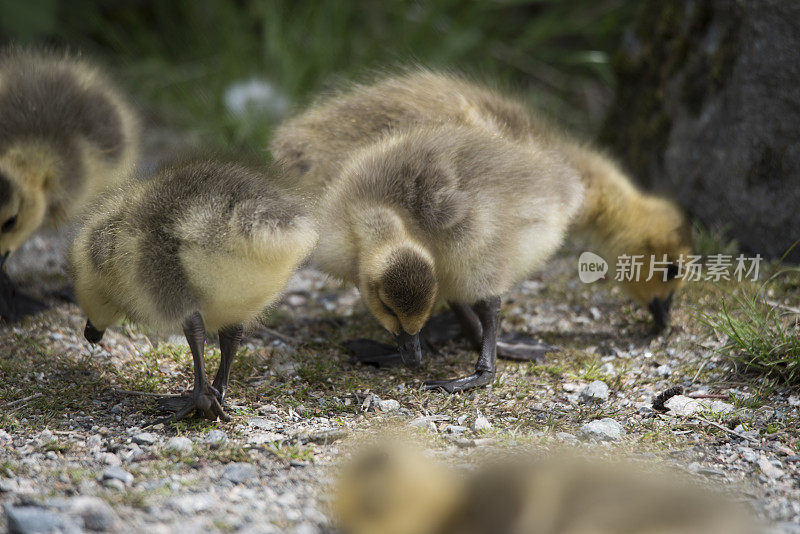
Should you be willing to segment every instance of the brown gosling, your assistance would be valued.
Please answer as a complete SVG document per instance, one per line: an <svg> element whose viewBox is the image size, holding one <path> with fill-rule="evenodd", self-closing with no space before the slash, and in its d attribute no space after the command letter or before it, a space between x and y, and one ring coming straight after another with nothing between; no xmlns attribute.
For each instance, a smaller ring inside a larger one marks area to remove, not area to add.
<svg viewBox="0 0 800 534"><path fill-rule="evenodd" d="M483 129L499 136L555 150L578 171L586 190L585 201L572 226L571 232L588 234L613 266L620 255L642 256L641 276L638 280L624 281L623 285L635 299L650 310L658 328L668 325L670 306L674 295L683 283L679 267L680 258L692 252L691 233L685 217L672 201L640 191L613 160L595 148L562 133L534 114L519 100L456 75L422 69L417 69L370 84L356 85L341 93L321 100L306 111L282 125L271 143L271 151L296 181L308 191L318 195L341 175L339 171L351 152L372 142L380 136L422 125L463 124ZM651 258L663 263L652 265L654 275L650 280Z"/></svg>
<svg viewBox="0 0 800 534"><path fill-rule="evenodd" d="M404 364L417 365L421 358L419 333L437 303L447 301L474 310L480 354L475 373L459 379L429 382L425 385L452 392L489 384L494 377L501 295L544 263L560 245L563 235L583 201L583 187L577 174L552 151L500 138L470 126L425 127L392 135L355 153L320 200L320 240L312 259L321 270L355 284L368 308L384 328L396 335Z"/></svg>
<svg viewBox="0 0 800 534"><path fill-rule="evenodd" d="M314 246L317 236L314 222L301 201L287 195L269 181L265 173L234 163L195 161L166 166L148 181L134 181L102 198L80 229L72 248L70 258L77 300L88 317L84 335L92 344L101 341L105 329L127 318L162 333L183 329L194 360L194 390L178 407L174 421L196 412L203 417L229 419L222 408L232 361L242 338L243 328L256 321L279 296L291 275ZM207 383L204 368L205 329L219 332L221 362L212 386Z"/></svg>

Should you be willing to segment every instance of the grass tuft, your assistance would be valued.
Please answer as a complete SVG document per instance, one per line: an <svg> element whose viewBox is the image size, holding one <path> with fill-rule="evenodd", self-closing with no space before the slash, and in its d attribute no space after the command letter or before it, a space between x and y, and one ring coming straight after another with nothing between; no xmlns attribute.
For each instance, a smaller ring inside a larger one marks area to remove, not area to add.
<svg viewBox="0 0 800 534"><path fill-rule="evenodd" d="M776 273L754 291L728 292L728 299L722 298L720 311L712 313L701 312L696 315L699 320L714 331L725 336L727 340L718 351L735 365L737 370L789 385L800 385L800 310L769 299L769 285L779 278L800 273L800 269L786 269Z"/></svg>

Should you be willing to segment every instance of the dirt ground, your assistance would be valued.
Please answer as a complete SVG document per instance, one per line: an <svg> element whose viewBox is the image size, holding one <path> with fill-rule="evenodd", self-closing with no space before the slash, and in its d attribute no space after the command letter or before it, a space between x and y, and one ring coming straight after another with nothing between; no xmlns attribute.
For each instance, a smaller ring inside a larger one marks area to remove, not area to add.
<svg viewBox="0 0 800 534"><path fill-rule="evenodd" d="M167 532L322 532L330 530L330 485L337 468L362 438L387 427L408 429L445 457L469 462L484 450L526 447L538 450L562 443L605 453L616 452L666 462L745 502L778 532L800 532L800 393L735 375L716 351L724 342L696 320L697 311L718 309L721 292L708 283L688 287L677 300L671 332L653 338L647 313L630 302L612 282L582 284L577 278L577 256L583 246L573 243L549 263L545 271L518 286L504 301L503 332L522 331L562 347L543 364L502 361L492 386L456 395L420 389L422 380L470 373L477 355L461 344L442 346L443 356L428 356L420 369L377 369L349 363L350 356L340 343L358 336L390 341L362 307L357 293L307 267L297 274L266 326L249 333L234 365L229 396L231 423L190 420L172 427L152 426L159 418L152 393L180 393L191 384L191 356L181 336L158 338L131 324L109 331L100 346L90 346L82 337L84 319L78 307L51 292L66 285L62 255L67 232L38 235L10 262L9 273L32 292L45 295L52 308L17 325L0 327L0 500L5 506L0 528L37 520L65 532L91 530ZM707 395L698 411L674 409L663 414L652 410L653 397L673 385L683 385L687 394ZM620 435L596 435L583 425L602 418L614 419L625 431ZM210 370L216 367L220 352L207 349ZM609 388L594 385L595 399L583 388L599 379Z"/></svg>

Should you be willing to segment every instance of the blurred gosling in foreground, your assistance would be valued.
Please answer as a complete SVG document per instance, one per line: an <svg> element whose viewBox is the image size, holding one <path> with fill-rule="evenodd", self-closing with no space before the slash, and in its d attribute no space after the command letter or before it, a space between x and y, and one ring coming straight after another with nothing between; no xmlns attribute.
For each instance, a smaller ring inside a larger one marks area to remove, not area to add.
<svg viewBox="0 0 800 534"><path fill-rule="evenodd" d="M711 491L702 489L671 474L648 472L636 464L619 461L595 462L564 455L546 459L523 455L482 465L467 473L456 471L432 460L416 451L395 446L372 449L356 457L344 470L335 489L335 513L343 534L708 534L712 533L751 534L758 532L742 511Z"/></svg>
<svg viewBox="0 0 800 534"><path fill-rule="evenodd" d="M243 326L255 321L279 296L293 272L314 246L317 237L313 222L302 204L274 187L263 173L235 163L200 161L167 166L146 182L133 182L102 199L82 227L72 247L71 262L77 300L88 317L84 337L94 344L101 340L105 329L122 321L125 317L158 331L169 332L182 328L194 358L194 392L176 407L175 421L195 412L204 417L228 419L222 407L231 364L242 338ZM204 346L206 329L219 332L221 363L212 386L208 384L204 370Z"/></svg>

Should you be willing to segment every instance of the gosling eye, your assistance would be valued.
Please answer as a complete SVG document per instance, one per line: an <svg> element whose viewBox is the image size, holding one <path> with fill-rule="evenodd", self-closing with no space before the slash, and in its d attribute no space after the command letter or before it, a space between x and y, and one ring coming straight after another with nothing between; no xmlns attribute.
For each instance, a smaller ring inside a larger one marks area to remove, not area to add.
<svg viewBox="0 0 800 534"><path fill-rule="evenodd" d="M678 277L679 275L679 268L676 264L672 263L667 267L666 276L667 280L672 280Z"/></svg>
<svg viewBox="0 0 800 534"><path fill-rule="evenodd" d="M19 216L15 215L6 220L0 227L0 232L5 233L13 230L16 225L18 217Z"/></svg>

